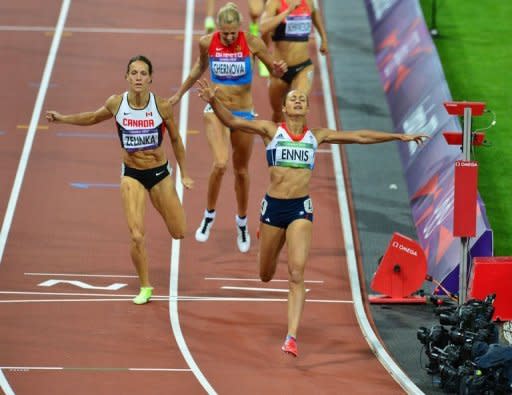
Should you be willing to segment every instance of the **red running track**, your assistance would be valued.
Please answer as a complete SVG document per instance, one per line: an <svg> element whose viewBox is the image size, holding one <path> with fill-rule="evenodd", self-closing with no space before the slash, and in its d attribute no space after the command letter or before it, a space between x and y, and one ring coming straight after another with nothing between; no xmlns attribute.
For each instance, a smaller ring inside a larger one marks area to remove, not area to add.
<svg viewBox="0 0 512 395"><path fill-rule="evenodd" d="M0 382L17 394L197 394L207 392L223 394L400 393L401 389L373 355L361 333L354 312L346 265L331 153L319 153L311 192L315 207L314 241L306 273L307 301L299 333L300 357L293 359L279 350L286 331L286 267L284 254L274 281L267 285L257 281L256 237L259 203L268 182L263 145L257 140L251 163L252 187L249 222L254 244L248 254L239 254L235 243L233 175L229 172L225 177L214 230L208 243L198 244L192 236L204 210L207 177L211 159L202 126L202 103L192 92L188 114L187 154L189 171L197 184L183 195L189 226L185 240L172 246L160 217L148 206L146 227L150 259L150 275L157 295L149 305L135 307L130 300L139 287L128 254L128 234L120 206L119 190L120 152L113 122L84 128L61 125L48 126L41 115L0 264ZM186 1L123 1L72 2L42 108L66 113L97 109L109 95L125 90L124 73L129 57L143 52L155 65L153 90L162 97L171 95L182 80ZM2 79L5 94L0 99L4 114L0 124L0 212L4 219L52 39L62 2L56 1L17 0L0 13L0 46L4 55ZM323 97L317 71L308 120L310 125L325 125ZM255 75L254 92L257 113L264 119L270 116L265 80ZM179 264L178 301L169 303L171 263ZM204 4L197 1L194 25L197 33L202 29ZM245 1L239 7L247 15ZM178 316L171 310L177 306Z"/></svg>

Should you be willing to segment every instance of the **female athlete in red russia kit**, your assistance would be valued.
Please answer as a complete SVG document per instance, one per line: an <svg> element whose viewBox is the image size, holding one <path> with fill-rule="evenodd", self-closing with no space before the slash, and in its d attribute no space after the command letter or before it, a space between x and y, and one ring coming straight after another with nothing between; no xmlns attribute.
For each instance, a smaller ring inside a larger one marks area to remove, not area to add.
<svg viewBox="0 0 512 395"><path fill-rule="evenodd" d="M170 100L170 104L176 104L187 91L192 87L205 71L209 68L212 82L218 87L218 96L224 105L236 115L249 119L253 118L253 103L251 90L252 76L252 54L260 59L277 78L286 71L286 65L283 61L275 62L269 53L262 39L240 30L242 19L241 14L234 3L228 3L218 11L217 20L218 31L201 37L199 43L199 57L187 78L174 96ZM195 234L196 241L207 242L216 215L215 210L223 176L226 170L230 142L232 147L232 159L235 178L235 189L237 205L236 221L237 245L241 252L247 252L250 247L250 236L247 229L247 213L249 193L249 177L248 166L253 144L253 136L241 132L235 129L230 130L221 123L207 104L204 113L207 139L213 155L213 163L209 178L205 212L200 225Z"/></svg>
<svg viewBox="0 0 512 395"><path fill-rule="evenodd" d="M115 117L122 149L123 162L120 187L125 216L127 220L131 238L130 254L140 280L140 293L132 300L136 304L145 304L151 299L153 289L149 281L148 261L144 238L144 219L147 190L152 203L164 220L170 235L177 239L183 238L185 233L185 214L175 189L174 182L170 175L171 171L162 145L164 125L167 129L174 154L181 171L183 185L187 188L191 188L194 182L188 177L185 165L185 151L181 138L175 125L171 107L167 101L154 95L149 89L152 79L152 63L145 57L140 55L131 58L127 66L126 79L130 87L124 94L111 96L102 107L95 111L64 115L54 111L46 111L46 119L51 122L79 125L93 125L108 119Z"/></svg>

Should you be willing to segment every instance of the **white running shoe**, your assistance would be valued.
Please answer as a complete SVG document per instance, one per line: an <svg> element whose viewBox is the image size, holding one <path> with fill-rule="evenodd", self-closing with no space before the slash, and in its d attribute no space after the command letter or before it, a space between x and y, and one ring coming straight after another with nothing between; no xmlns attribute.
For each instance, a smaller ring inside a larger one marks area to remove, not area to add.
<svg viewBox="0 0 512 395"><path fill-rule="evenodd" d="M251 239L248 231L247 226L238 226L237 224L237 245L240 252L245 253L249 251L250 247Z"/></svg>
<svg viewBox="0 0 512 395"><path fill-rule="evenodd" d="M204 216L199 227L196 231L195 235L195 239L200 242L205 242L209 239L210 231L213 225L215 218L208 217Z"/></svg>

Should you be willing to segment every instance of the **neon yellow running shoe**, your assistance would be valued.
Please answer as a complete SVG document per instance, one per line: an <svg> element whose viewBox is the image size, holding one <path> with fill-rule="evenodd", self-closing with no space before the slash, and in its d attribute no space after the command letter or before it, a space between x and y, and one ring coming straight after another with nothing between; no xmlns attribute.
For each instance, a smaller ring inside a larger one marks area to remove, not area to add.
<svg viewBox="0 0 512 395"><path fill-rule="evenodd" d="M249 26L249 33L253 35L254 36L259 36L259 27L258 23L254 22L251 22Z"/></svg>
<svg viewBox="0 0 512 395"><path fill-rule="evenodd" d="M139 294L135 297L132 299L133 303L138 305L145 304L149 302L151 297L152 297L153 287L141 287L140 290Z"/></svg>
<svg viewBox="0 0 512 395"><path fill-rule="evenodd" d="M270 76L270 72L269 71L263 62L259 61L258 63L259 75L262 77L268 77Z"/></svg>
<svg viewBox="0 0 512 395"><path fill-rule="evenodd" d="M215 29L215 21L213 17L211 16L209 16L205 18L204 24L205 30L207 34L212 33Z"/></svg>

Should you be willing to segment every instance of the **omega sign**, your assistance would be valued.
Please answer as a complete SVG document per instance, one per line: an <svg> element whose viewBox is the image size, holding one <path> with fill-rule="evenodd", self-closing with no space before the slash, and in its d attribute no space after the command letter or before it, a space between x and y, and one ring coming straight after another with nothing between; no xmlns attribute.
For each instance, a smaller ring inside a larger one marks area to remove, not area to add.
<svg viewBox="0 0 512 395"><path fill-rule="evenodd" d="M417 251L409 247L407 247L400 243L396 241L393 241L392 246L394 248L396 248L409 254L414 256L418 256L418 255Z"/></svg>

